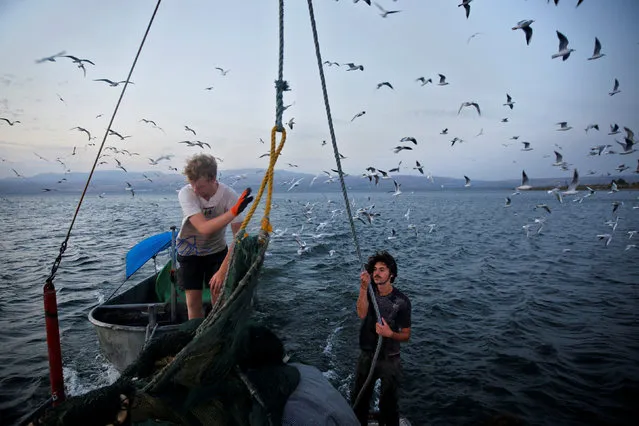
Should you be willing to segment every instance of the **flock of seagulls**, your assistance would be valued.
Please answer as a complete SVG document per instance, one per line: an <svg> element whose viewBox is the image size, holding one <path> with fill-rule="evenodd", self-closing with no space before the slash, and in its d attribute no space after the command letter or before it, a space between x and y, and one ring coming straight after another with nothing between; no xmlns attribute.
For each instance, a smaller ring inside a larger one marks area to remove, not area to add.
<svg viewBox="0 0 639 426"><path fill-rule="evenodd" d="M399 160L396 167L382 168L370 165L362 175L374 186L379 186L383 180L392 181L392 189L388 191L392 199L396 201L403 193L399 176L403 160ZM620 149L618 153L611 144L602 144L591 147L588 155L595 156L616 154L627 155L636 152L634 134L630 127L623 127L626 133L624 141L616 141ZM139 155L111 144L100 157L98 165L110 165L127 173L126 158ZM37 64L54 63L68 60L86 75L88 66L97 67L93 60L70 55L63 51L56 54L36 60ZM579 172L573 167L573 178L566 190L554 189L551 193L562 204L564 196L573 196L581 202L595 193L591 188L583 197L578 197ZM177 140L176 144L190 149L211 150L213 146L208 142L198 139L198 132L187 124L182 124L183 132L189 135L189 139ZM567 61L576 50L571 47L568 38L557 29L558 50L549 56ZM421 76L415 78L413 83L423 87L430 85L445 88L451 84L444 74L438 73L437 77ZM417 137L404 135L391 150L393 154L411 153L418 144ZM349 72L367 72L364 64L353 62L338 62L327 60L322 64L329 68L344 68ZM527 47L532 41L534 19L523 19L511 27L512 31L521 30L524 34ZM513 203L512 196L534 188L524 169L521 181L511 196L507 197L505 206L510 207ZM431 172L426 172L423 163L414 158L408 168L425 177L426 182L435 183ZM460 115L467 109L475 110L480 118L483 110L477 100L462 101L456 115ZM169 163L174 154L167 154L148 159L151 166L167 165L170 171L178 171ZM525 99L514 100L510 93L505 93L505 101L502 105L506 111L515 112L519 103L525 103ZM78 125L69 130L86 135L87 146L93 146L95 138L87 125ZM374 5L383 19L399 14L402 10L387 10L378 3L362 0L368 6ZM605 57L599 37L595 37L593 52L588 61L600 60ZM133 85L135 82L119 79L99 78L92 81L104 83L109 87L117 87L123 84ZM551 164L565 171L570 171L572 166L563 159L564 155L555 149L555 162ZM123 143L134 136L110 128L107 136ZM281 183L290 191L303 189L304 177ZM481 7L481 2L463 0L457 6L464 9L466 18L470 19L471 5ZM357 218L364 223L371 224L375 215L370 209L358 213ZM377 83L376 89L394 91L396 82L384 80ZM534 149L530 141L520 140L518 135L510 138L521 144L521 151L528 152ZM352 125L367 118L367 111L363 109L349 118ZM338 181L337 170L323 172L327 177L323 183L330 184ZM141 118L139 122L166 133L156 120ZM0 116L0 125L17 126L21 121ZM567 132L574 129L567 121L559 121L556 131ZM615 77L612 89L608 94L612 96L621 93L619 80ZM229 75L231 69L216 67L211 71L222 77ZM612 123L608 135L616 135L622 132L618 123ZM454 135L450 142L451 149L465 142L462 138ZM585 128L585 132L601 130L598 123L589 123ZM463 175L463 188L472 187L472 179L467 175ZM296 129L295 117L291 117L286 124L290 130ZM550 213L552 208L546 203L534 207ZM63 161L65 157L57 157L58 162L63 166L65 173L71 172ZM625 164L620 164L616 170L622 172L631 168ZM128 181L125 189L134 196L133 186ZM467 43L483 33L475 32L468 38ZM438 135L448 135L451 129L443 128ZM611 182L611 194L617 193L616 184ZM485 136L483 127L475 137ZM500 123L509 123L509 117L503 117ZM309 187L318 179L319 174L310 181ZM69 156L77 155L75 145ZM21 172L12 169L17 177L22 177ZM215 87L207 86L203 89L210 92ZM297 164L287 163L290 168L297 168ZM411 232L417 230L416 225L412 223ZM391 237L398 238L394 229ZM145 176L145 180L152 182L150 176ZM50 160L38 155L41 161ZM613 210L617 213L621 203ZM240 175L233 183L242 180ZM345 155L339 154L341 159L346 159ZM325 139L320 145L326 146ZM258 157L268 157L268 153ZM639 173L639 163L635 173ZM308 246L300 244L300 249ZM63 98L58 94L59 99L64 102ZM103 115L97 114L96 120ZM285 110L292 106L287 104Z"/></svg>

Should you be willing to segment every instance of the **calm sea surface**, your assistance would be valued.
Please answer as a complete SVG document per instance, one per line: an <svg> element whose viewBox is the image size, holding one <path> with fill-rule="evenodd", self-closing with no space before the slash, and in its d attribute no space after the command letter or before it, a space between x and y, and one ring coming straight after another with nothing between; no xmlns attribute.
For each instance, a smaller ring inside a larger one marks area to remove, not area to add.
<svg viewBox="0 0 639 426"><path fill-rule="evenodd" d="M568 199L562 204L542 190L512 196L512 207L503 207L509 192L466 190L403 194L395 202L389 194L351 193L356 209L373 204L379 215L370 226L355 222L364 258L377 249L388 249L398 260L399 274L396 285L412 299L412 339L401 347L405 372L401 410L416 425L475 424L496 413L509 412L534 425L633 424L639 419L639 253L639 233L630 239L629 231L639 230L638 192L599 193L578 203ZM341 195L289 193L276 195L271 221L282 236L274 236L263 268L259 291L259 314L284 340L289 351L321 369L339 390L347 394L358 351L358 320L355 312L359 267ZM69 394L79 394L114 381L118 375L100 354L97 338L87 317L90 308L110 295L124 280L124 258L128 249L141 239L180 224L181 214L175 194L155 195L136 193L135 199L127 195L89 196L84 202L56 279L66 383ZM0 275L0 424L11 424L48 398L48 368L43 315L42 288L68 228L77 202L76 196L45 195L36 197L9 197L0 204L0 217L4 226L0 243L5 264ZM301 232L301 239L312 249L300 255L293 233ZM131 281L154 271L150 262ZM609 246L597 234L612 234ZM545 202L553 213L533 207ZM614 215L612 201L624 201ZM616 229L605 223L618 217ZM398 238L387 239L394 228Z"/></svg>

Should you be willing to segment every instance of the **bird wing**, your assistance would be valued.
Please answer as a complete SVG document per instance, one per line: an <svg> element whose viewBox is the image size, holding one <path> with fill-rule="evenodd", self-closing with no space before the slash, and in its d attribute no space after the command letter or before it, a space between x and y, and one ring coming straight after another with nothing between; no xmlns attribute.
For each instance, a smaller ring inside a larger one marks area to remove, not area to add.
<svg viewBox="0 0 639 426"><path fill-rule="evenodd" d="M558 31L557 32L557 36L559 40L559 51L561 51L567 48L568 44L568 40L563 34Z"/></svg>

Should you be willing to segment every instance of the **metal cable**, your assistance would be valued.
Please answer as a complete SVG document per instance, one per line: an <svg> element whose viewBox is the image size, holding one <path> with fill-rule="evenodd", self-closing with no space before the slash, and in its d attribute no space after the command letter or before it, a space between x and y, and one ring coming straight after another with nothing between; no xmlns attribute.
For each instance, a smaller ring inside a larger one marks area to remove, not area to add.
<svg viewBox="0 0 639 426"><path fill-rule="evenodd" d="M360 265L364 265L359 244L345 184L341 164L332 118L325 80L315 18L313 9L312 0L307 0L316 54L324 101L332 144L338 172L341 188L345 203L351 231ZM382 336L378 335L377 343L370 370L366 380L355 401L353 407L357 406L365 390L372 378L383 340ZM372 285L368 285L368 291L378 322L381 323L381 317Z"/></svg>
<svg viewBox="0 0 639 426"><path fill-rule="evenodd" d="M46 282L53 281L62 259L62 257L67 247L71 232L77 217L88 188L107 138L112 125L135 67L157 12L162 0L158 0L155 8L135 57L123 87L121 93L106 130L104 134L102 142L99 148L91 170L77 206L65 238L62 243L57 257L54 262L49 276Z"/></svg>

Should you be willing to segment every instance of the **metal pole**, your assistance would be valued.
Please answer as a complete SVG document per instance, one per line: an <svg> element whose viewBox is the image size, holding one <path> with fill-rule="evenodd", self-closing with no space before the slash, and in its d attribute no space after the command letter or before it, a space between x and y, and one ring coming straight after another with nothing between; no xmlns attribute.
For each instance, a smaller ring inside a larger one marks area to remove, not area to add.
<svg viewBox="0 0 639 426"><path fill-rule="evenodd" d="M65 400L64 383L62 365L62 360L60 339L56 291L52 280L47 280L43 289L46 332L49 362L51 392L51 396L54 407Z"/></svg>
<svg viewBox="0 0 639 426"><path fill-rule="evenodd" d="M170 275L172 284L171 289L171 297L170 301L171 311L171 323L175 323L177 316L177 297L176 280L177 258L176 239L177 235L176 226L171 226L172 237L171 242L171 268Z"/></svg>

